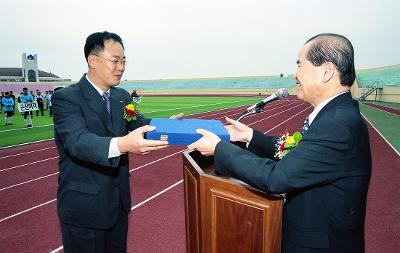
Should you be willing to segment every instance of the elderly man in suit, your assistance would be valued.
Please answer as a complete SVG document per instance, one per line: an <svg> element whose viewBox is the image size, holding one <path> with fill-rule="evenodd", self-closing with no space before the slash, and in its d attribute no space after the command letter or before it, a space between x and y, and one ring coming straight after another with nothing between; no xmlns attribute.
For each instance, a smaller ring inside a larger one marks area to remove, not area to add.
<svg viewBox="0 0 400 253"><path fill-rule="evenodd" d="M286 202L284 206L282 252L287 253L317 252L348 253L364 252L364 225L367 195L371 171L371 159L368 130L359 110L357 102L352 100L350 88L355 79L354 56L353 48L349 40L343 36L335 34L320 34L307 41L301 50L297 61L298 67L295 77L297 85L297 97L315 107L305 122L306 127L301 142L281 160L274 160L276 137L268 136L254 130L239 122L227 118L228 124L227 129L232 141L248 142L248 147L244 150L232 144L221 141L217 136L204 130L198 130L204 137L190 145L189 149L196 149L205 155L214 155L216 170L237 178L261 190L276 193L286 193Z"/></svg>
<svg viewBox="0 0 400 253"><path fill-rule="evenodd" d="M145 154L166 147L168 142L143 139L144 133L155 129L147 124L151 121L139 113L135 120L129 122L124 119L124 107L132 101L128 92L117 87L125 70L126 62L123 43L120 37L116 34L108 32L96 32L87 37L84 51L88 66L88 71L79 82L55 92L52 98L54 117L55 139L59 154L59 172L57 198L58 213L60 221L63 243L65 252L97 252L126 252L127 248L128 215L131 209L130 179L128 153Z"/></svg>

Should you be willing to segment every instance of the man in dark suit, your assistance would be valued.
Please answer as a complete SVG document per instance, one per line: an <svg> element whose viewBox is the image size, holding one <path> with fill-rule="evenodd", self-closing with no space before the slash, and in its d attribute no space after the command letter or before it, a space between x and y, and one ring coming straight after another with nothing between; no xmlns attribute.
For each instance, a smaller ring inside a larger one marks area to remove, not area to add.
<svg viewBox="0 0 400 253"><path fill-rule="evenodd" d="M354 58L353 47L346 37L335 34L320 34L307 41L299 54L297 71L295 75L298 98L313 105L314 110L307 118L307 128L300 143L281 160L274 160L276 137L267 136L231 119L227 119L229 125L226 127L232 141L248 142L247 151L232 144L221 141L217 136L204 130L197 130L204 136L194 144L189 145L189 149L196 149L205 155L214 155L216 171L233 176L261 190L276 193L286 193L286 201L284 206L282 252L288 253L317 252L351 253L364 252L364 225L367 194L371 171L371 159L368 130L360 114L357 102L353 100L349 91L355 79Z"/></svg>
<svg viewBox="0 0 400 253"><path fill-rule="evenodd" d="M143 133L155 129L147 124L151 121L139 114L135 120L129 122L124 119L124 107L131 102L129 92L116 87L119 83L125 69L126 61L123 42L117 34L106 32L98 32L92 34L87 38L84 50L88 66L88 73L83 75L79 82L55 92L52 98L54 117L55 139L59 154L59 172L57 198L58 213L60 221L63 243L65 252L97 252L126 252L127 248L128 215L131 209L130 181L128 153L144 154L166 147L167 142L143 139Z"/></svg>

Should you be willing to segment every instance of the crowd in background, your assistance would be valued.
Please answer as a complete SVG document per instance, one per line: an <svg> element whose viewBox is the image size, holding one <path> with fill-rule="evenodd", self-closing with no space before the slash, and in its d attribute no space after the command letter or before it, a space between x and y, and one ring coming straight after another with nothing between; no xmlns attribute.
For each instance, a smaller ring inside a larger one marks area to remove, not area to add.
<svg viewBox="0 0 400 253"><path fill-rule="evenodd" d="M40 90L33 91L26 88L24 88L17 98L13 93L13 91L9 91L1 92L0 97L0 114L4 114L4 125L13 125L12 118L18 110L17 103L26 103L37 102L37 109L39 110L22 112L19 114L23 115L24 119L25 126L29 128L33 127L32 120L34 113L37 116L45 116L44 112L46 109L49 113L49 117L53 117L51 98L53 94L52 90L45 91L43 95Z"/></svg>

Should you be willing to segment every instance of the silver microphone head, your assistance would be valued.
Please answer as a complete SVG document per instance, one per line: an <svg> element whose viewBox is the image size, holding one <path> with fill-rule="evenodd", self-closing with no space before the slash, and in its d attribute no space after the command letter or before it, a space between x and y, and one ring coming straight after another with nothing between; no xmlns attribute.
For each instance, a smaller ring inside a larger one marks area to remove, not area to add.
<svg viewBox="0 0 400 253"><path fill-rule="evenodd" d="M276 94L276 95L279 99L283 99L287 97L288 97L289 94L287 89L285 88L281 88L277 90L275 94Z"/></svg>

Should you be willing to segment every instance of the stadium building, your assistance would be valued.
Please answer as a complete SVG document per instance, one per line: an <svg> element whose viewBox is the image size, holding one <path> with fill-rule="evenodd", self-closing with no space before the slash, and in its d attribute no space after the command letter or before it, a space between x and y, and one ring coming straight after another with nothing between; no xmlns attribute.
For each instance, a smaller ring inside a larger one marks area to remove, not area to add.
<svg viewBox="0 0 400 253"><path fill-rule="evenodd" d="M22 53L22 68L16 68L12 67L6 68L0 68L0 82L60 82L71 81L68 79L64 79L54 74L43 71L38 69L37 54L30 54Z"/></svg>

